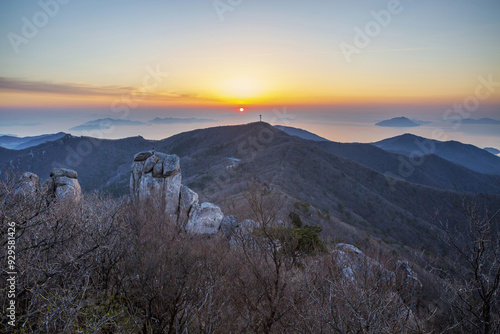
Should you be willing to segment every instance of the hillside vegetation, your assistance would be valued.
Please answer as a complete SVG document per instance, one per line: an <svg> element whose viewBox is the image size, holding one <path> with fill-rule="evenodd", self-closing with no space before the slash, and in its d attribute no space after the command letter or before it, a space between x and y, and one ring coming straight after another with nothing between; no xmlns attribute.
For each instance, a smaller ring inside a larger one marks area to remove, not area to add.
<svg viewBox="0 0 500 334"><path fill-rule="evenodd" d="M3 182L0 195L0 208L2 223L2 246L6 247L9 222L16 222L16 267L19 271L16 288L17 325L15 333L65 333L85 332L106 333L174 333L181 332L204 333L253 332L264 333L400 333L467 332L495 333L499 328L498 284L491 280L500 275L498 264L494 259L500 249L493 219L484 220L475 205L465 205L468 227L479 228L473 236L481 239L461 239L452 232L442 233L444 249L450 254L442 257L414 256L412 261L389 251L374 239L367 238L361 249L338 241L351 238L340 229L333 230L338 242L324 242L314 237L320 229L302 226L302 219L289 214L290 221L280 212L286 197L265 186L250 187L245 190L246 214L257 224L250 230L244 229L230 237L222 233L211 238L182 232L162 210L155 210L155 205L132 206L125 202L96 195L87 195L78 206L62 201L49 204L41 194L16 195L13 184ZM479 240L484 248L478 249L478 267L471 266L456 250L465 251ZM2 320L3 331L10 330L5 314ZM8 294L2 292L0 301L5 308ZM5 255L1 255L3 272L7 272ZM479 269L479 279L472 274ZM467 297L467 306L461 303Z"/></svg>

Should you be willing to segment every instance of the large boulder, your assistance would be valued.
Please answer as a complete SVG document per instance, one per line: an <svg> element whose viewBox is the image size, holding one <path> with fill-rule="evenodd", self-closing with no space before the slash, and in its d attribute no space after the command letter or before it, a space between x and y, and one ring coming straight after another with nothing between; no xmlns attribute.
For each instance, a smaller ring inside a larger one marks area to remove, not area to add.
<svg viewBox="0 0 500 334"><path fill-rule="evenodd" d="M28 172L24 173L20 178L14 190L14 195L19 201L21 196L24 198L35 199L35 194L41 194L50 202L54 200L61 201L71 201L77 204L81 202L82 196L82 191L77 178L78 176L76 171L62 168L54 168L50 173L50 178L41 187L39 177L35 174Z"/></svg>
<svg viewBox="0 0 500 334"><path fill-rule="evenodd" d="M50 174L50 179L46 182L44 186L45 190L50 196L55 197L56 200L61 201L72 201L76 203L80 203L82 198L82 192L81 188L77 179L78 176L76 171L62 168L54 168Z"/></svg>
<svg viewBox="0 0 500 334"><path fill-rule="evenodd" d="M193 212L188 221L186 225L186 229L187 231L199 234L214 234L218 233L220 226L224 216L220 208L214 204L205 202L192 208Z"/></svg>
<svg viewBox="0 0 500 334"><path fill-rule="evenodd" d="M130 186L131 198L133 203L154 203L160 206L169 214L172 219L177 220L178 216L179 200L181 185L180 161L178 156L174 155L169 155L157 152L148 151L135 154L132 166L132 172L130 180ZM166 164L168 171L164 172Z"/></svg>
<svg viewBox="0 0 500 334"><path fill-rule="evenodd" d="M151 151L145 151L147 152L143 152L137 153L134 157L134 161L144 161L149 158L149 157L153 155L153 152Z"/></svg>

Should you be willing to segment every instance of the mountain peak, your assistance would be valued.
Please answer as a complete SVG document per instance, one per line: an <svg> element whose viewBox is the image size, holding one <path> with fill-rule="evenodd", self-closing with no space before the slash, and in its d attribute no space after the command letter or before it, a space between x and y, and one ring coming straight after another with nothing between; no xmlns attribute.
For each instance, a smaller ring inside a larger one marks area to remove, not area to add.
<svg viewBox="0 0 500 334"><path fill-rule="evenodd" d="M445 141L447 142L424 138L410 134L404 134L377 142L372 144L386 151L409 156L409 155L418 156L433 154L458 165L460 165L477 172L488 174L500 175L500 158L484 150L473 145L462 143L458 141Z"/></svg>

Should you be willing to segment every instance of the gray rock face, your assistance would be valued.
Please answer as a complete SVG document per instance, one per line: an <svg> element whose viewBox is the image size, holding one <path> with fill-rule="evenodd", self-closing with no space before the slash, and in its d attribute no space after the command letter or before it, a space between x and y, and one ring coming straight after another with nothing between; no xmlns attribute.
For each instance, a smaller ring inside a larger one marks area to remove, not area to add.
<svg viewBox="0 0 500 334"><path fill-rule="evenodd" d="M239 224L235 216L231 215L229 216L225 216L221 222L220 228L222 233L227 239L231 239L239 225Z"/></svg>
<svg viewBox="0 0 500 334"><path fill-rule="evenodd" d="M72 170L61 168L54 168L50 174L50 178L44 186L45 189L48 193L56 198L56 200L70 200L76 203L80 203L82 198L82 192L81 188L77 179L77 172Z"/></svg>
<svg viewBox="0 0 500 334"><path fill-rule="evenodd" d="M186 229L187 231L199 234L216 234L219 230L222 221L224 217L223 213L219 207L211 203L202 203L201 205L192 207L193 213L186 225Z"/></svg>
<svg viewBox="0 0 500 334"><path fill-rule="evenodd" d="M176 156L167 156L163 162L163 166L162 174L163 172L163 177L167 177L171 175L174 175L180 171L180 161L178 157Z"/></svg>
<svg viewBox="0 0 500 334"><path fill-rule="evenodd" d="M20 178L15 188L14 193L14 197L20 197L18 196L26 197L30 197L40 192L41 188L40 187L40 181L38 176L34 173L26 172Z"/></svg>
<svg viewBox="0 0 500 334"><path fill-rule="evenodd" d="M168 155L157 152L142 152L134 155L134 161L132 165L132 173L130 181L130 189L132 202L137 203L141 203L152 202L164 208L165 212L169 213L174 220L178 219L179 198L181 183L180 162L178 156L174 155ZM173 161L177 163L178 168L171 171L168 176L164 175L163 168L165 161Z"/></svg>
<svg viewBox="0 0 500 334"><path fill-rule="evenodd" d="M213 234L218 232L223 216L221 209L213 204L209 203L204 203L200 205L198 202L198 194L187 187L181 184L181 178L180 160L177 155L170 155L158 152L147 151L136 154L132 166L132 174L130 180L131 201L136 204L142 203L146 205L155 204L164 210L179 227L189 232L204 234Z"/></svg>
<svg viewBox="0 0 500 334"><path fill-rule="evenodd" d="M153 177L158 178L162 178L163 176L163 161L159 161L154 165L152 173Z"/></svg>
<svg viewBox="0 0 500 334"><path fill-rule="evenodd" d="M338 244L337 245L337 249L342 251L345 252L349 252L357 254L363 254L361 250L358 248L350 244L340 243Z"/></svg>
<svg viewBox="0 0 500 334"><path fill-rule="evenodd" d="M421 289L423 285L422 284L418 277L417 273L414 272L410 267L408 261L402 261L398 260L396 266L396 274L398 279L408 286L409 286L413 289Z"/></svg>
<svg viewBox="0 0 500 334"><path fill-rule="evenodd" d="M155 155L148 157L144 164L143 172L145 173L149 173L153 171L153 169L159 160L159 157L156 155Z"/></svg>
<svg viewBox="0 0 500 334"><path fill-rule="evenodd" d="M192 207L198 205L198 194L186 186L181 185L179 205L179 213L178 222L179 226L184 228L189 219L193 212Z"/></svg>

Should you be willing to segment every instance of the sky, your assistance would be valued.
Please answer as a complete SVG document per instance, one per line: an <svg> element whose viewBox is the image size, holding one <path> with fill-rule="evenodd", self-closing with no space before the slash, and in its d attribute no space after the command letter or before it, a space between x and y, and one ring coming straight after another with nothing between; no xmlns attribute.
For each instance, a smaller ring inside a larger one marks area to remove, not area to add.
<svg viewBox="0 0 500 334"><path fill-rule="evenodd" d="M88 121L105 117L146 121L156 117L185 117L206 118L233 124L256 120L257 114L265 114L265 120L295 126L309 124L308 129L318 131L328 125L349 127L354 122L369 124L389 117L404 116L432 121L439 127L447 127L450 116L500 119L500 2L496 0L313 0L309 1L283 0L150 0L146 1L2 0L0 5L0 134L22 135L64 131ZM478 145L500 145L493 128L479 140L483 131L461 127L456 133ZM154 136L165 136L196 126L189 124L156 132L137 128L106 135L112 137L136 133ZM340 141L357 141L348 131L341 137L324 129L328 137ZM380 130L372 127L373 137L360 133L359 141L367 141L384 134L374 135ZM278 118L276 110L288 110L294 117ZM454 106L469 103L468 112L459 112Z"/></svg>

